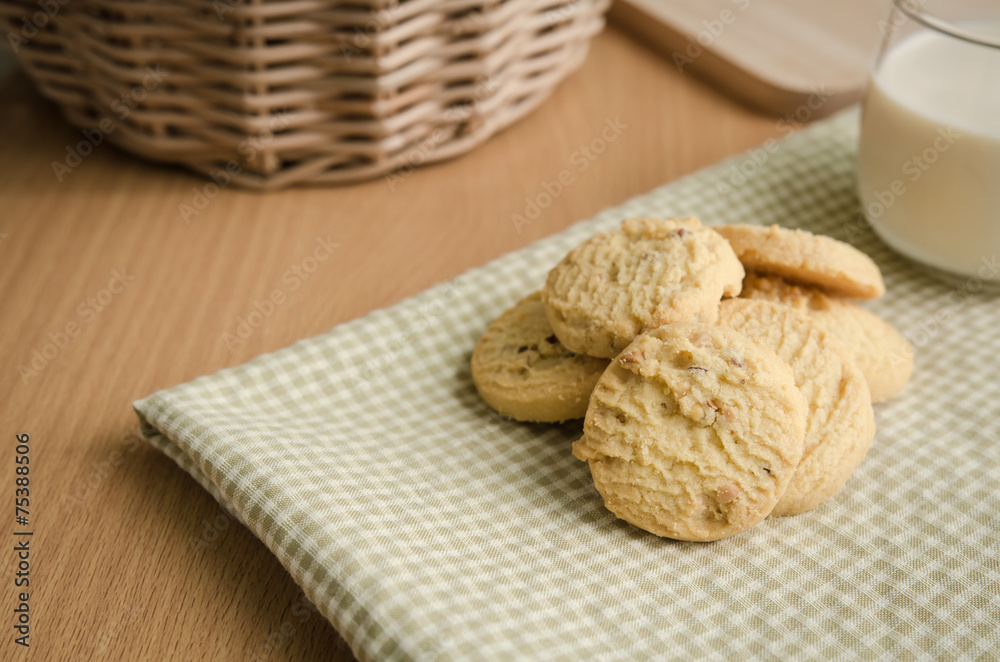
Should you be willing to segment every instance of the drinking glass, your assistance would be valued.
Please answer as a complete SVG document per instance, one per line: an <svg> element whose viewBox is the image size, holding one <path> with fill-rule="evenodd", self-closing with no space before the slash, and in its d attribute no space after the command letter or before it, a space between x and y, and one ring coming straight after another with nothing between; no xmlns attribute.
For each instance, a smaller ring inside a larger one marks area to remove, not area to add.
<svg viewBox="0 0 1000 662"><path fill-rule="evenodd" d="M1000 285L1000 60L1000 3L996 0L893 0L882 27L883 41L873 65L863 110L857 169L857 188L863 212L876 233L897 252L934 270L966 279L977 279L990 286Z"/></svg>

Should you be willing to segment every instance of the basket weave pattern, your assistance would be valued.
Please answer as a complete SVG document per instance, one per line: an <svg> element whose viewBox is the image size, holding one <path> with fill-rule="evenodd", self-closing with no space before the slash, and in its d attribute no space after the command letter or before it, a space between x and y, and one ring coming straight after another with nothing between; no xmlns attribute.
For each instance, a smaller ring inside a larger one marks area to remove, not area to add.
<svg viewBox="0 0 1000 662"><path fill-rule="evenodd" d="M601 30L607 0L295 0L0 0L0 18L5 42L44 95L57 103L71 123L106 134L108 141L150 159L183 164L208 175L225 169L234 183L250 188L275 188L304 183L341 183L365 179L462 154L530 111L583 60L591 37Z"/></svg>

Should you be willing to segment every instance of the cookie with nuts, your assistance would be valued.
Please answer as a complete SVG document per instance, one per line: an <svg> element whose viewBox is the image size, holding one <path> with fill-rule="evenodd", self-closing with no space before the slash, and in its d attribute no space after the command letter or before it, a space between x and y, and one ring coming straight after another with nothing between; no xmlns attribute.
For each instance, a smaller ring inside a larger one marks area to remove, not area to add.
<svg viewBox="0 0 1000 662"><path fill-rule="evenodd" d="M472 377L479 394L488 405L502 414L521 421L538 422L555 422L584 417L590 394L609 361L575 353L565 348L554 335L539 295L536 291L503 313L488 328L475 347L471 361Z"/></svg>
<svg viewBox="0 0 1000 662"><path fill-rule="evenodd" d="M588 462L593 480L607 507L618 517L659 536L688 541L710 541L734 535L766 519L789 486L802 455L806 423L806 402L795 384L793 370L770 349L733 330L715 325L684 323L663 326L640 335L613 361L595 386L585 420L583 437L572 445L575 457Z"/></svg>
<svg viewBox="0 0 1000 662"><path fill-rule="evenodd" d="M718 233L727 239L746 269L779 276L807 285L820 287L836 295L861 299L875 299L885 294L885 287L879 268L869 256L850 245L827 236L817 235L804 230L777 226L727 225L714 228Z"/></svg>
<svg viewBox="0 0 1000 662"><path fill-rule="evenodd" d="M909 380L913 370L914 352L908 341L894 328L874 314L850 300L829 294L816 288L794 284L777 277L748 273L743 285L742 298L759 299L785 304L804 312L827 332L841 341L848 349L867 381L873 402L881 402L897 395Z"/></svg>
<svg viewBox="0 0 1000 662"><path fill-rule="evenodd" d="M771 515L795 515L814 509L833 496L842 488L864 457L874 438L875 422L868 385L846 348L803 312L777 303L751 299L730 299L721 303L718 324L733 329L766 345L791 367L797 385L808 406L803 456L788 488L773 510Z"/></svg>
<svg viewBox="0 0 1000 662"><path fill-rule="evenodd" d="M591 356L613 358L641 332L666 324L677 322L714 322L718 313L718 303L723 296L734 296L739 293L744 271L728 242L695 218L671 219L636 218L624 220L619 230L596 235L574 249L549 273L542 295L549 321L557 337L570 350Z"/></svg>

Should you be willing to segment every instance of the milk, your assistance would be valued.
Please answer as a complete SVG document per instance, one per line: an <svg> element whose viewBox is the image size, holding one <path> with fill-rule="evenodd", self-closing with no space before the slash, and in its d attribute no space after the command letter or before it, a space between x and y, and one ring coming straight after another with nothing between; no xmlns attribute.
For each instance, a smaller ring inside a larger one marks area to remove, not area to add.
<svg viewBox="0 0 1000 662"><path fill-rule="evenodd" d="M904 38L886 54L873 76L864 107L858 163L858 189L863 211L883 240L905 255L936 268L956 274L1000 282L997 260L1000 256L1000 49L976 45L929 30ZM1000 24L989 31L1000 36Z"/></svg>

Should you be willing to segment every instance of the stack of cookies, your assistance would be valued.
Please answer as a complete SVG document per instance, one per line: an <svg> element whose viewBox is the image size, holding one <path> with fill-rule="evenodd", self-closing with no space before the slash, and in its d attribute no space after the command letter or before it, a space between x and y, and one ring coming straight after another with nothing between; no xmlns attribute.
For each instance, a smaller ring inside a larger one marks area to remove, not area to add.
<svg viewBox="0 0 1000 662"><path fill-rule="evenodd" d="M912 371L912 349L899 333L853 300L882 297L885 290L879 269L868 257L847 244L799 230L753 226L704 227L697 219L645 219L626 219L619 230L595 236L574 249L550 272L545 286L502 314L487 330L472 353L472 376L483 401L502 414L521 421L557 422L584 417L583 437L572 445L575 457L588 462L596 488L614 515L655 534L679 540L710 541L734 535L774 515L793 515L812 510L837 493L863 458L876 433L872 405L901 391Z"/></svg>

